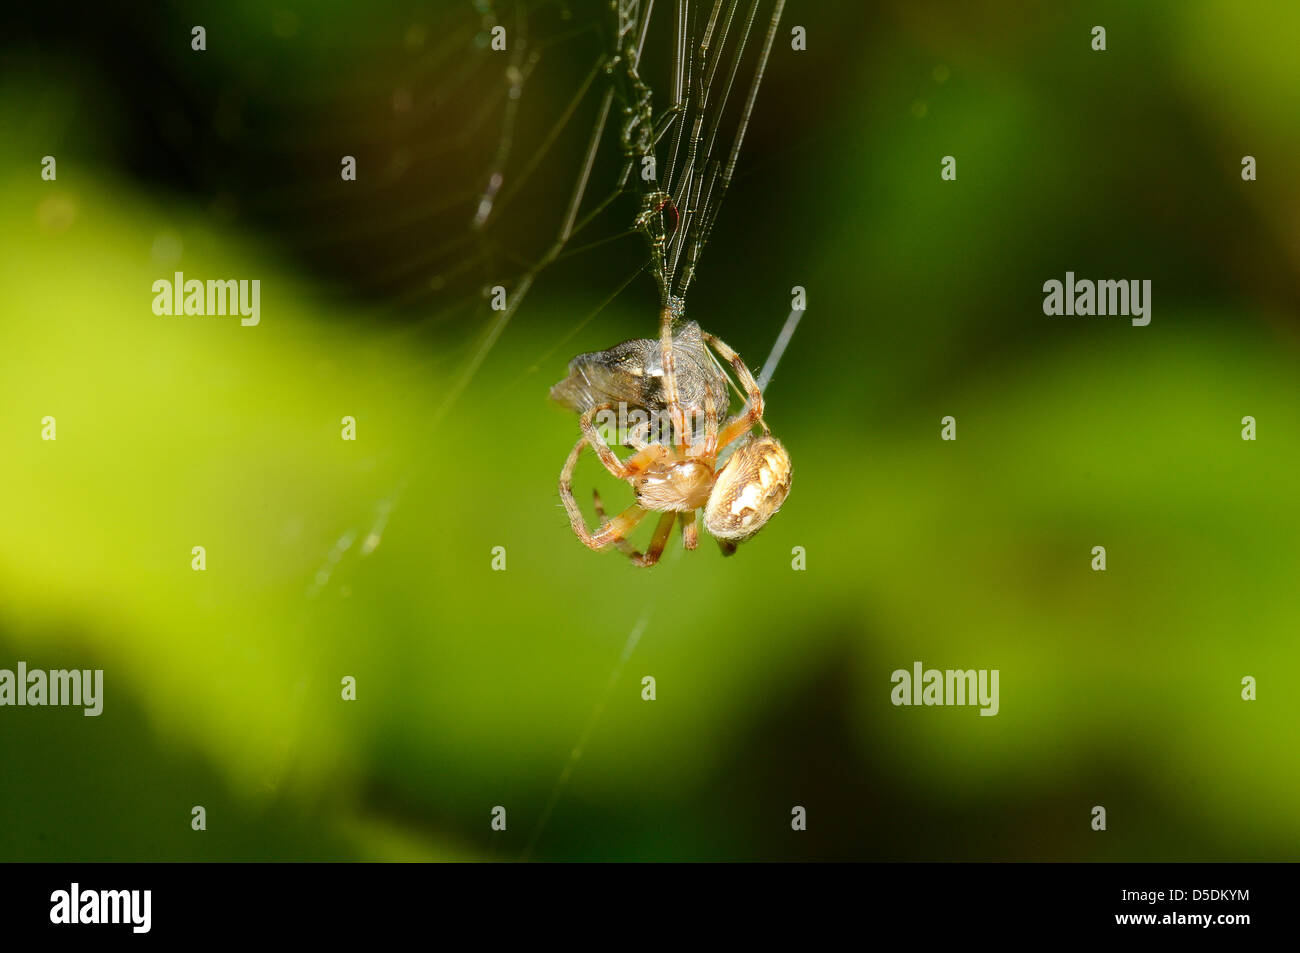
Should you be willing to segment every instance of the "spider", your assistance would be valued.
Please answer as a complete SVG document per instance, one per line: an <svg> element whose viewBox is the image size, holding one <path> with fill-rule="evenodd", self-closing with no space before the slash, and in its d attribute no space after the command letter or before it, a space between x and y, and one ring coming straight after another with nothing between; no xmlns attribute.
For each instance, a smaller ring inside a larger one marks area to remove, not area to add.
<svg viewBox="0 0 1300 953"><path fill-rule="evenodd" d="M675 523L679 521L685 549L694 550L698 544L697 510L703 509L703 523L727 556L735 552L737 545L755 535L781 507L791 487L791 457L763 421L763 395L749 368L732 348L691 321L674 337L671 320L665 315L660 340L627 341L609 351L577 356L570 364L570 376L552 388L552 396L581 412L582 436L568 456L560 477L559 493L578 539L594 551L615 547L638 566L653 566L661 557ZM607 518L599 493L593 490L594 507L602 525L591 533L572 493L571 479L583 449L590 446L609 473L630 483L636 501L612 519ZM618 407L621 402L666 412L670 426L667 441L649 442L649 423L645 421L626 435L634 453L621 461L595 427L596 414ZM706 344L731 365L747 394L748 406L724 423L728 403L728 381L705 348ZM626 538L651 511L661 514L645 553L637 551ZM687 412L703 411L703 428L687 423ZM731 454L719 467L719 452L734 444Z"/></svg>

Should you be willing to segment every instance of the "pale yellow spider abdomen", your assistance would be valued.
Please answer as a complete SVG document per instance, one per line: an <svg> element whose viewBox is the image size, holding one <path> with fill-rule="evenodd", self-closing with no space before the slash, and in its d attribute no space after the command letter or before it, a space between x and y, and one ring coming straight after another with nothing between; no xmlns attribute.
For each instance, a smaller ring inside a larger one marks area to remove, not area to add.
<svg viewBox="0 0 1300 953"><path fill-rule="evenodd" d="M754 438L736 449L717 476L706 506L704 520L707 530L717 539L737 544L754 535L781 507L789 493L791 485L791 461L788 453L777 439L768 434Z"/></svg>

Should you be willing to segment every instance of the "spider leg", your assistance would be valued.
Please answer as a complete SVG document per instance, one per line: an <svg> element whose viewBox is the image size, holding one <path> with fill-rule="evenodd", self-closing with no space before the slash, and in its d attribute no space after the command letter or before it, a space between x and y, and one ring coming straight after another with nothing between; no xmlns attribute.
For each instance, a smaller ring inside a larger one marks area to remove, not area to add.
<svg viewBox="0 0 1300 953"><path fill-rule="evenodd" d="M719 412L711 386L706 386L705 400L706 418L706 446L711 454L715 454L717 449ZM725 414L726 408L724 404L721 412Z"/></svg>
<svg viewBox="0 0 1300 953"><path fill-rule="evenodd" d="M648 548L644 556L634 555L630 558L634 565L648 567L657 563L665 547L676 520L675 514L671 511L662 513Z"/></svg>
<svg viewBox="0 0 1300 953"><path fill-rule="evenodd" d="M719 415L712 388L706 384L705 389L705 438L703 443L691 447L688 455L712 462L717 455L719 431L718 424Z"/></svg>
<svg viewBox="0 0 1300 953"><path fill-rule="evenodd" d="M625 555L634 558L640 555L626 538L619 537L612 540L612 544ZM597 489L593 488L593 503L596 514L603 525L607 522L607 517L603 506L603 502Z"/></svg>
<svg viewBox="0 0 1300 953"><path fill-rule="evenodd" d="M696 511L680 512L679 519L682 531L683 542L685 549L689 551L697 548L699 535L698 526L696 520Z"/></svg>
<svg viewBox="0 0 1300 953"><path fill-rule="evenodd" d="M621 461L609 446L594 425L594 417L601 411L612 409L614 404L606 403L591 408L583 414L580 423L583 435L583 442L590 444L605 468L615 477L626 480L641 473L649 466L663 459L671 454L670 448L657 444L645 445L625 461Z"/></svg>
<svg viewBox="0 0 1300 953"><path fill-rule="evenodd" d="M650 546L645 555L637 550L626 538L616 537L611 542L618 550L629 558L633 564L642 567L652 566L657 562L671 533L671 522L665 521L664 517L672 514L665 513L661 518ZM604 521L605 515L602 501L597 490L593 490L593 501L598 517ZM688 548L695 548L688 542ZM681 514L684 520L687 514Z"/></svg>
<svg viewBox="0 0 1300 953"><path fill-rule="evenodd" d="M761 425L766 433L768 429L763 419L764 406L762 392L752 374L738 353L714 335L703 331L703 337L719 354L723 359L730 362L747 394L748 408L725 425L718 439L718 447L725 447L751 430L755 424Z"/></svg>
<svg viewBox="0 0 1300 953"><path fill-rule="evenodd" d="M634 429L628 432L627 437L627 444L637 451L644 450L649 445L648 438L650 427L650 423L648 420L640 424Z"/></svg>
<svg viewBox="0 0 1300 953"><path fill-rule="evenodd" d="M676 433L675 444L680 452L686 445L686 420L684 411L680 403L672 344L673 330L673 309L665 304L661 311L661 347L663 371L663 388L664 402L670 416L670 420Z"/></svg>
<svg viewBox="0 0 1300 953"><path fill-rule="evenodd" d="M571 481L578 460L587 441L585 437L578 441L566 461L560 477L559 492L574 532L583 544L594 550L605 549L616 540L625 537L644 517L647 511L634 503L611 521L605 521L594 535L588 530L583 516L573 496Z"/></svg>

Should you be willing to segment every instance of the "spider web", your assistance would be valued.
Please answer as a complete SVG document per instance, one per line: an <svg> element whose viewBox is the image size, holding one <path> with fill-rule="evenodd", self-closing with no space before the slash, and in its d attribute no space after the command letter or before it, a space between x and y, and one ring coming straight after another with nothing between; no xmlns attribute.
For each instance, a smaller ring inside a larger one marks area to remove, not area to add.
<svg viewBox="0 0 1300 953"><path fill-rule="evenodd" d="M626 272L611 281L613 288L510 385L525 383L646 271L653 275L661 303L676 298L678 317L734 175L785 0L676 0L636 0L617 0L611 12L548 0L488 3L478 0L470 17L463 11L442 29L437 57L460 52L464 62L419 108L428 112L420 120L437 129L461 92L477 85L487 91L425 158L456 158L476 170L473 188L443 190L426 206L379 229L327 238L344 248L414 226L450 237L391 259L376 275L393 311L419 305L435 295L444 305L435 313L410 321L389 335L416 336L429 324L467 313L485 323L429 420L423 442L427 454L375 505L368 523L347 528L331 546L306 591L310 602L322 593L349 559L363 559L375 552L415 473L429 464L439 427L463 396L547 269L566 259L623 240L637 250ZM521 859L531 858L604 712L621 675L649 624L651 602L646 601L530 835ZM562 204L551 203L555 229L528 248L510 221L512 211L534 212L536 197L551 193L544 183L564 179L552 160L570 145L570 186L560 190ZM552 63L585 59L571 94L545 123L529 122L529 95ZM466 43L481 48L500 25L510 39L505 67L492 67L489 56L463 57ZM801 316L792 311L760 375L765 388ZM504 310L490 310L484 290L498 284L508 289ZM494 126L491 148L476 150L477 134ZM730 371L707 353L739 394ZM658 89L670 91L662 106L654 100ZM666 222L662 207L670 207L678 221Z"/></svg>
<svg viewBox="0 0 1300 953"><path fill-rule="evenodd" d="M490 3L478 0L474 17L459 16L443 26L435 59L459 51L463 64L429 98L421 122L436 127L462 91L493 74L489 54L465 58L464 45L487 46L495 28L504 27L508 41L507 65L462 120L463 128L428 150L430 159L469 150L468 162L480 162L475 187L440 194L426 211L451 238L396 259L380 273L380 281L395 282L390 307L406 306L477 276L481 283L458 301L393 333L408 336L427 323L467 311L485 325L426 425L423 458L375 507L368 524L342 532L308 586L308 597L319 596L353 548L360 559L373 553L414 475L433 458L436 431L464 394L544 273L561 259L640 234L645 241L638 263L515 382L527 379L648 269L657 279L661 299L684 299L731 183L785 1L731 0L659 2L660 15L655 17L656 0L618 0L611 15L550 0ZM555 230L538 251L514 248L510 209L545 190L536 185L553 152L585 117L589 127ZM547 64L585 55L591 59L561 110L533 129L531 149L523 149L521 124L531 85L539 81ZM681 220L670 232L659 221L629 214L653 195L668 195ZM474 133L495 124L498 133L489 151L473 151ZM652 72L662 76L671 101L656 112ZM507 289L505 309L491 310L485 292L496 285ZM765 385L785 344L781 344L764 365ZM613 181L603 190L594 184L598 167ZM791 333L802 312L792 312L786 324ZM738 78L747 78L744 96L737 94ZM404 283L413 274L426 276L413 284ZM610 225L617 205L624 214ZM337 239L355 243L356 234Z"/></svg>

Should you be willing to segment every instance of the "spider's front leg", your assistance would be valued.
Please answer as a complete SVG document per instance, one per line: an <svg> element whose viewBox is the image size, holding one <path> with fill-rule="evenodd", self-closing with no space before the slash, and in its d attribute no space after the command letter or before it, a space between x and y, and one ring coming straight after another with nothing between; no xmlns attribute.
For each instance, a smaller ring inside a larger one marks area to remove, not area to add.
<svg viewBox="0 0 1300 953"><path fill-rule="evenodd" d="M593 550L602 550L629 534L645 516L647 511L636 504L630 506L612 520L605 520L601 511L602 525L594 534L589 531L572 492L572 477L582 450L589 440L584 436L575 445L568 457L560 475L559 492L574 532L582 543Z"/></svg>
<svg viewBox="0 0 1300 953"><path fill-rule="evenodd" d="M640 474L652 464L663 461L671 455L669 448L659 444L645 444L625 461L620 460L594 425L594 418L601 412L615 408L615 404L609 402L592 407L584 413L579 422L585 441L589 443L608 472L619 479L628 480ZM636 432L639 436L640 428Z"/></svg>
<svg viewBox="0 0 1300 953"><path fill-rule="evenodd" d="M649 444L648 435L649 437L650 423L648 419L627 433L626 445L637 451L645 449Z"/></svg>
<svg viewBox="0 0 1300 953"><path fill-rule="evenodd" d="M619 537L610 541L620 552L634 560L642 556L625 537ZM593 498L593 505L597 518L603 526L607 521L607 517L603 502L598 490L593 488L592 494Z"/></svg>
<svg viewBox="0 0 1300 953"><path fill-rule="evenodd" d="M620 461L594 425L594 417L602 411L612 409L613 404L607 403L590 408L581 418L582 436L568 456L560 477L559 492L574 532L583 543L593 550L602 550L625 538L645 516L647 511L639 505L633 504L611 520L604 519L603 511L598 512L603 524L595 533L589 531L572 491L572 477L584 446L590 445L608 471L618 478L630 481L649 467L671 455L671 449L659 444L649 444L624 461Z"/></svg>
<svg viewBox="0 0 1300 953"><path fill-rule="evenodd" d="M705 440L701 443L694 443L688 451L688 455L695 458L702 459L712 466L717 454L719 443L719 412L712 388L706 384L704 400L705 406ZM726 409L725 404L721 410L724 414Z"/></svg>
<svg viewBox="0 0 1300 953"><path fill-rule="evenodd" d="M675 432L675 445L679 451L684 450L687 441L685 412L681 406L677 383L673 345L673 323L676 310L672 304L666 304L661 311L661 351L662 359L664 404L669 413L670 421Z"/></svg>
<svg viewBox="0 0 1300 953"><path fill-rule="evenodd" d="M748 408L725 425L718 438L718 448L725 447L751 430L755 424L761 425L764 432L768 432L767 426L763 420L764 405L762 392L752 374L739 354L713 334L703 331L703 339L715 349L722 358L730 362L747 394Z"/></svg>

